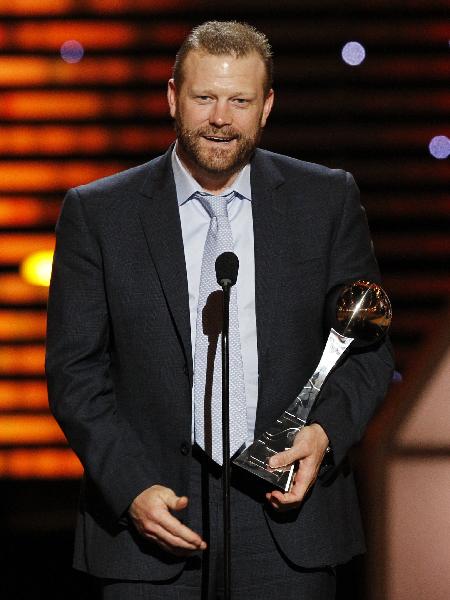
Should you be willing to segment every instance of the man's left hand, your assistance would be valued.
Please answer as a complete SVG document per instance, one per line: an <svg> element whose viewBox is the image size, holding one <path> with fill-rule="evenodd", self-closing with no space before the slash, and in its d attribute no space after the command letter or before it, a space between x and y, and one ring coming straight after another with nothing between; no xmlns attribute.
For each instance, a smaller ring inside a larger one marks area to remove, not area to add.
<svg viewBox="0 0 450 600"><path fill-rule="evenodd" d="M294 476L293 484L290 491L285 493L275 490L265 495L267 499L273 508L280 510L286 510L299 507L307 493L317 478L320 466L329 443L329 440L321 425L314 423L301 429L296 436L292 448L274 455L269 462L270 468L277 468L292 464L298 460L300 465Z"/></svg>

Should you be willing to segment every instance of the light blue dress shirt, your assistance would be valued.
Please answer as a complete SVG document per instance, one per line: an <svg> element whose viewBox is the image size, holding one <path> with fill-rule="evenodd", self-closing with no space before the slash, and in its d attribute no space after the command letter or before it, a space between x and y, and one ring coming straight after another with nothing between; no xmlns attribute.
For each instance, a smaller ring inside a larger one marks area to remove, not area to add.
<svg viewBox="0 0 450 600"><path fill-rule="evenodd" d="M253 224L251 200L250 165L248 164L241 170L232 186L221 194L225 195L232 191L236 193L235 197L228 205L229 218L234 242L234 251L239 259L239 271L236 285L239 323L247 409L247 444L253 442L258 392L258 368L255 299L255 277ZM198 191L205 191L190 174L178 158L175 145L172 155L172 165L175 181L181 224L188 283L191 337L194 369L195 369L195 346L197 313L201 268L204 247L210 223L210 217L199 201L192 196Z"/></svg>

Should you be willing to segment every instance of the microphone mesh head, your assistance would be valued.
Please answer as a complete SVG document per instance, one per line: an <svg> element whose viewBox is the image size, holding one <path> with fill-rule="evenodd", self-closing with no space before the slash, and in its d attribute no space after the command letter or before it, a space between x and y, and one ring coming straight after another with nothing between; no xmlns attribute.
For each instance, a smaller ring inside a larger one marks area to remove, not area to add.
<svg viewBox="0 0 450 600"><path fill-rule="evenodd" d="M239 266L239 260L237 256L232 252L225 252L218 256L215 263L215 267L217 280L218 284L222 286L224 281L228 282L232 285L236 284Z"/></svg>

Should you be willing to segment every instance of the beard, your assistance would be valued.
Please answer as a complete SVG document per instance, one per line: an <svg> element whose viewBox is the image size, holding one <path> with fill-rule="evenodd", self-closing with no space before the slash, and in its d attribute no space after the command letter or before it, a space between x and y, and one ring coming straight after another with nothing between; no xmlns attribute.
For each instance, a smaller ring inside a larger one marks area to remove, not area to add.
<svg viewBox="0 0 450 600"><path fill-rule="evenodd" d="M227 176L235 174L249 162L261 137L263 128L259 126L248 136L238 132L231 127L223 127L219 128L212 126L190 129L184 126L181 118L178 113L175 118L175 128L177 136L177 140L185 154L193 163L209 174ZM230 148L227 142L216 143L214 147L209 148L202 145L202 139L206 136L219 136L233 139L231 143L234 147Z"/></svg>

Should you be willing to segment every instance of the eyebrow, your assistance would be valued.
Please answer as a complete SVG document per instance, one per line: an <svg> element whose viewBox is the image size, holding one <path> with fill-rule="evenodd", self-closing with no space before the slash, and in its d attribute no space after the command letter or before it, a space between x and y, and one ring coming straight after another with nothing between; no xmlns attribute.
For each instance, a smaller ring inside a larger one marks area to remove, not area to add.
<svg viewBox="0 0 450 600"><path fill-rule="evenodd" d="M208 95L215 96L217 92L210 89L198 89L192 88L192 93L195 95ZM253 92L249 91L236 91L238 92L233 92L229 95L234 97L239 96L248 96L253 97L257 95Z"/></svg>

